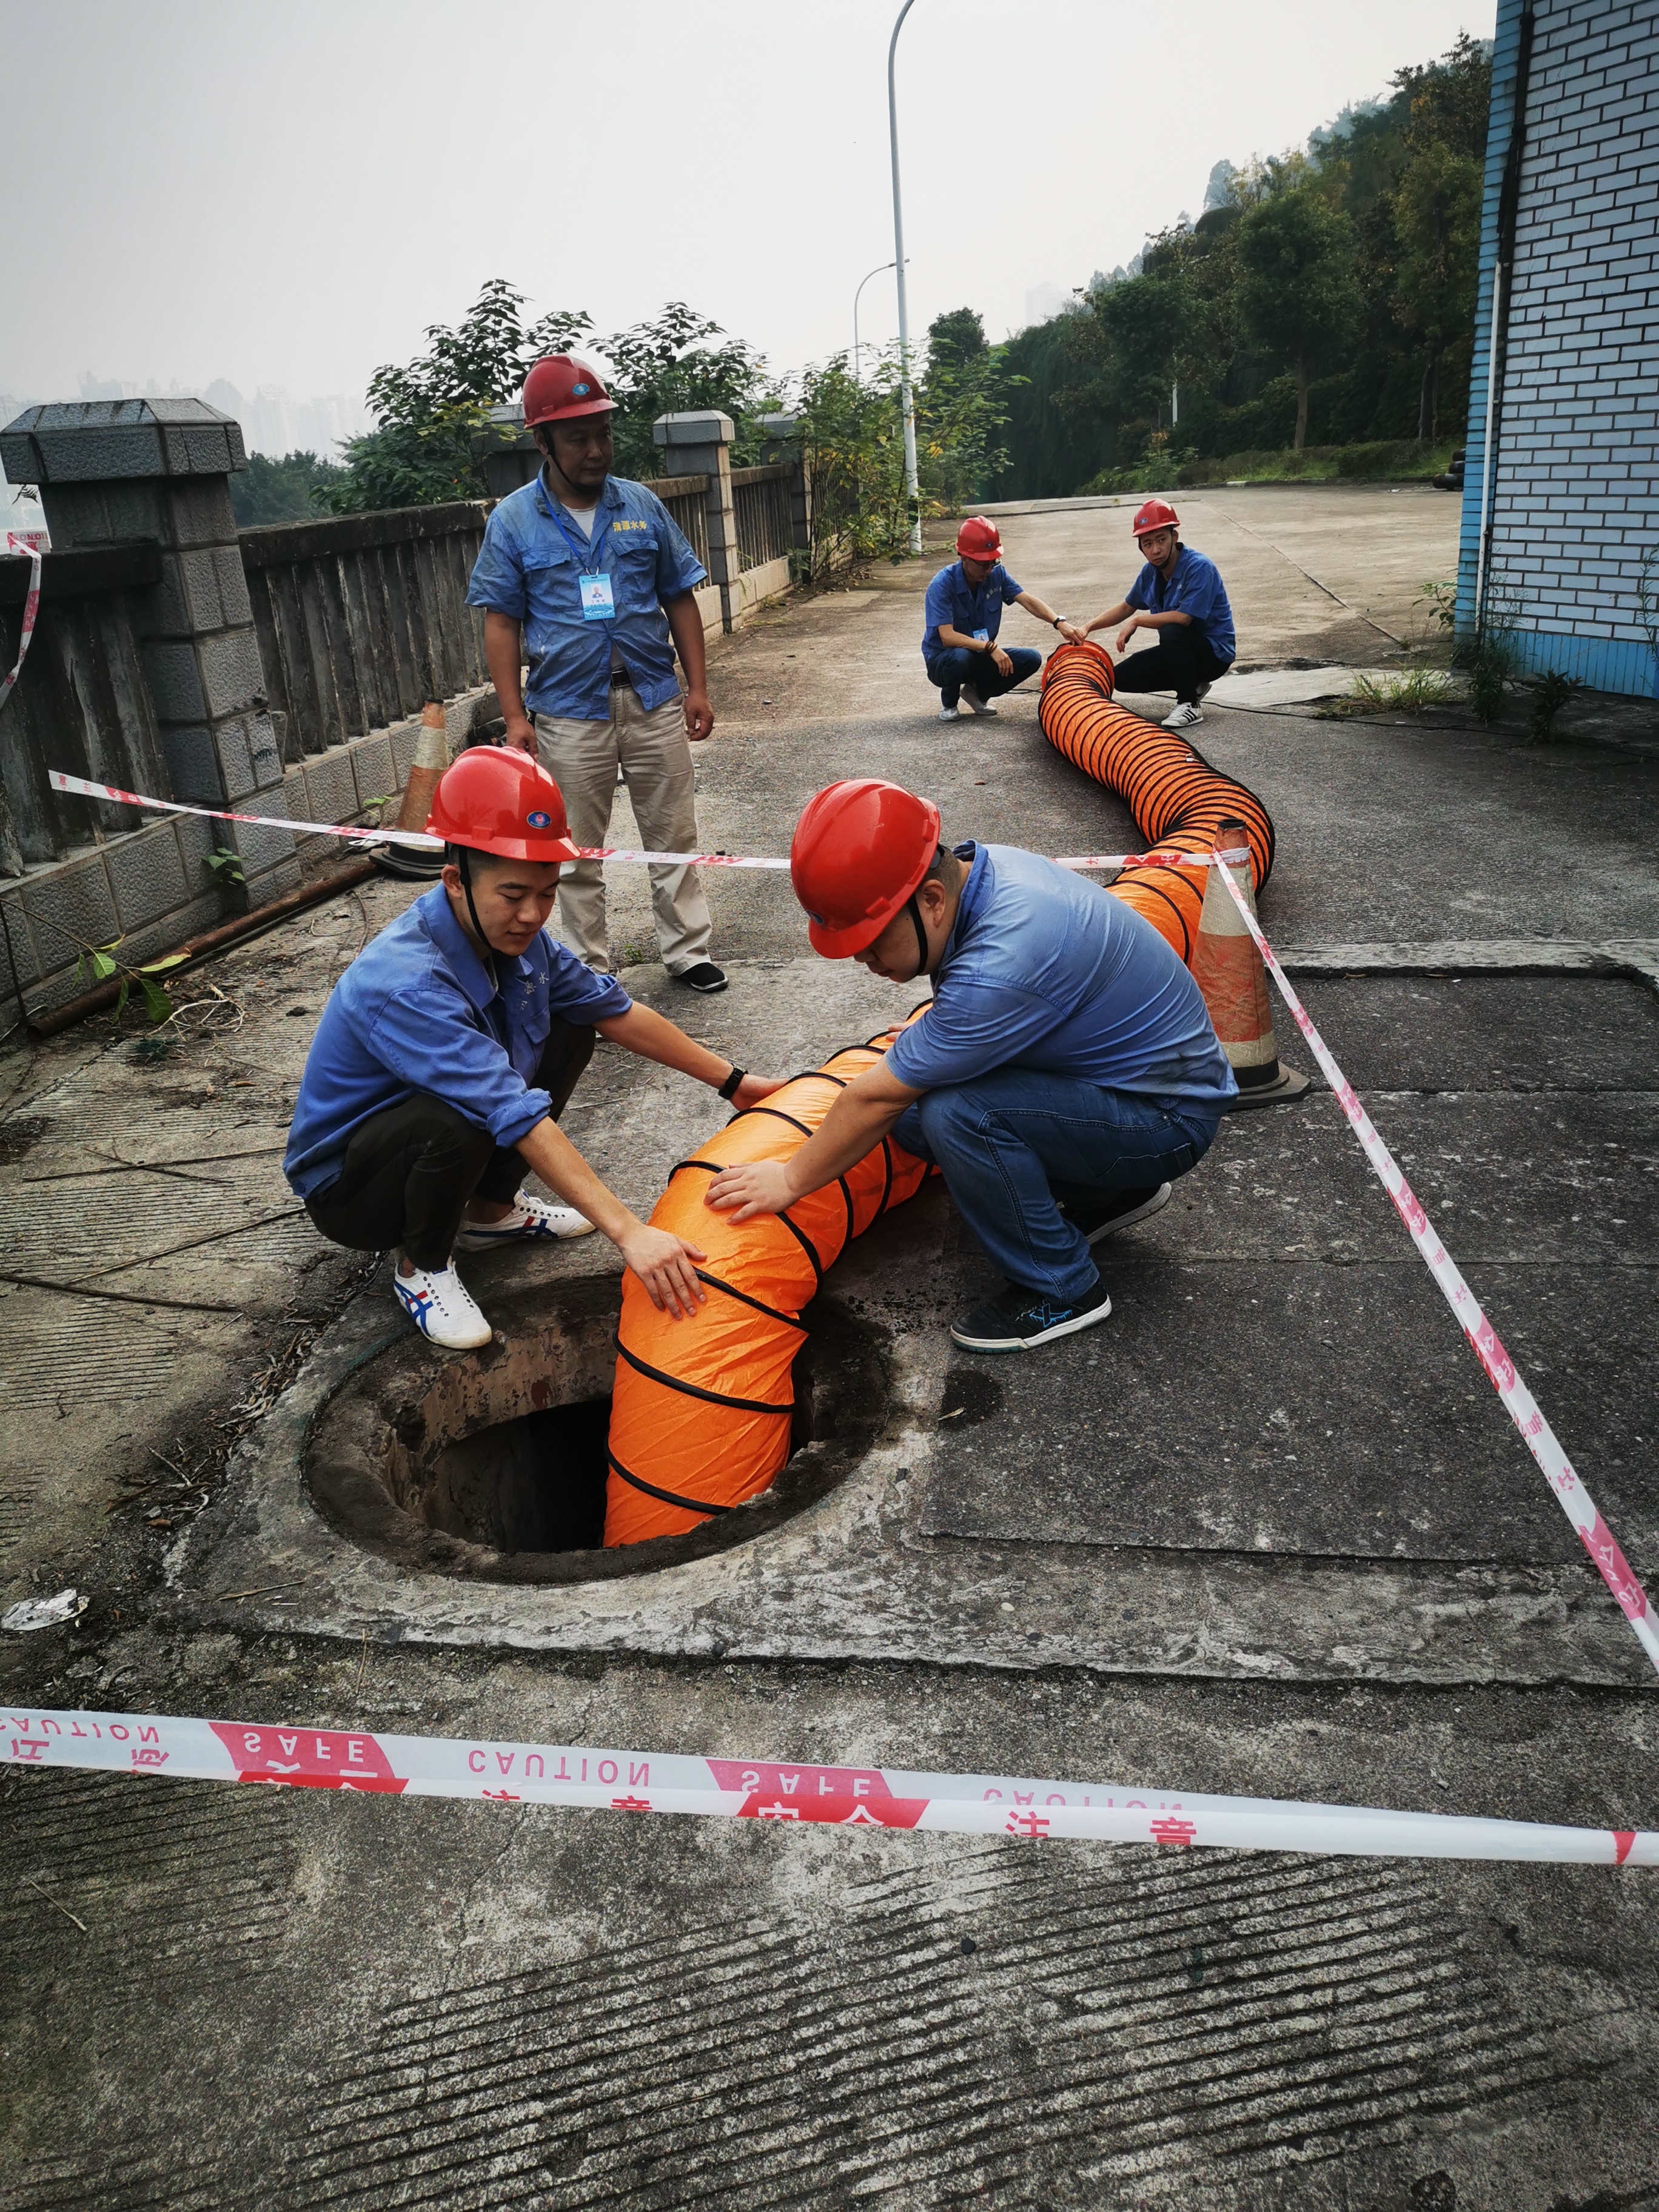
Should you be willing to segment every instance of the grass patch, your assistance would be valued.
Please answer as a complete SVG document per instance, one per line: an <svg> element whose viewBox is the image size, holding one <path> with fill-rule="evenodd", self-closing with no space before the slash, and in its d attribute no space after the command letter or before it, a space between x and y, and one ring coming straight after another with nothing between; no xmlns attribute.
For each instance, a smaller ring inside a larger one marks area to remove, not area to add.
<svg viewBox="0 0 1659 2212"><path fill-rule="evenodd" d="M1176 481L1184 489L1230 483L1425 481L1447 471L1455 447L1451 442L1430 445L1409 440L1307 448L1299 456L1291 450L1242 452L1218 458L1192 458L1181 466Z"/></svg>
<svg viewBox="0 0 1659 2212"><path fill-rule="evenodd" d="M1349 692L1324 709L1327 715L1339 719L1368 716L1381 713L1419 714L1430 709L1455 703L1458 689L1446 672L1431 668L1417 668L1378 678L1363 674L1357 677Z"/></svg>

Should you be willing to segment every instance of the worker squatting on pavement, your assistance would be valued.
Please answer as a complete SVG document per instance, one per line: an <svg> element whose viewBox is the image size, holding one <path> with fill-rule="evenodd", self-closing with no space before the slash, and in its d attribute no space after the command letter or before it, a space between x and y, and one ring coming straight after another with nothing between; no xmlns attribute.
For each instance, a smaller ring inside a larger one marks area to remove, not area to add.
<svg viewBox="0 0 1659 2212"><path fill-rule="evenodd" d="M442 878L368 944L336 985L310 1047L289 1133L283 1170L320 1233L356 1251L398 1250L395 1293L414 1322L436 1346L460 1349L488 1342L491 1328L457 1273L453 1255L602 1230L659 1308L679 1319L704 1302L696 1247L641 1222L612 1193L556 1125L599 1036L704 1083L740 1107L758 1103L780 1085L735 1067L580 961L545 930L562 869L574 859L558 785L520 750L472 747L440 780L428 827L447 841ZM550 1203L520 1188L528 1168L564 1203Z"/></svg>
<svg viewBox="0 0 1659 2212"><path fill-rule="evenodd" d="M506 722L506 743L536 755L562 790L574 842L590 848L606 844L620 765L647 848L676 853L699 850L690 742L707 740L714 725L706 686L703 629L693 594L708 574L659 499L642 484L611 476L613 403L596 371L574 356L555 353L532 365L523 388L525 421L546 459L536 481L506 497L492 511L466 598L485 611L485 656ZM703 994L724 990L727 979L710 957L711 915L695 867L654 865L650 871L653 914L661 956L671 978ZM559 890L560 925L583 962L600 974L611 970L602 863L577 861ZM683 698L673 665L676 649L687 681ZM520 693L520 668L527 655L530 678Z"/></svg>
<svg viewBox="0 0 1659 2212"><path fill-rule="evenodd" d="M1178 515L1168 503L1153 497L1140 506L1131 526L1144 563L1125 599L1093 618L1074 635L1078 642L1099 629L1121 624L1114 643L1116 692L1173 690L1177 703L1162 724L1173 731L1193 726L1204 720L1199 704L1216 678L1224 674L1237 655L1232 613L1219 572L1208 557L1180 543ZM1154 632L1153 648L1124 658L1130 637L1139 629Z"/></svg>
<svg viewBox="0 0 1659 2212"><path fill-rule="evenodd" d="M929 681L941 690L940 720L957 720L959 700L975 715L995 714L993 700L1027 680L1041 666L1042 654L1029 647L1002 648L997 640L1005 605L1017 604L1075 643L1085 634L1067 623L1007 574L996 526L984 517L971 517L962 524L956 540L957 561L936 573L927 591L922 652Z"/></svg>
<svg viewBox="0 0 1659 2212"><path fill-rule="evenodd" d="M951 1328L957 1343L984 1352L1028 1350L1103 1322L1111 1309L1091 1249L1103 1237L1154 1214L1209 1147L1237 1085L1196 983L1164 938L1125 905L1077 875L1020 848L967 842L945 849L936 806L890 783L870 780L835 784L807 804L792 842L791 875L815 950L898 983L929 975L933 1000L878 1062L841 1091L819 1128L790 1160L727 1168L711 1180L707 1202L742 1219L784 1208L834 1179L885 1137L941 1168L951 1200L1008 1284Z"/></svg>

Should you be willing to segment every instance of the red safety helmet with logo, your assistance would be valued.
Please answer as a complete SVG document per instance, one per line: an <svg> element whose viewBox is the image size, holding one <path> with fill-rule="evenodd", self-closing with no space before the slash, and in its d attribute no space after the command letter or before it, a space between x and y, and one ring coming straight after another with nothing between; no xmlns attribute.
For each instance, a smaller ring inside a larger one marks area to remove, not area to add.
<svg viewBox="0 0 1659 2212"><path fill-rule="evenodd" d="M553 421L572 419L615 411L617 403L610 398L601 379L592 367L571 354L556 353L537 361L529 371L523 387L524 419L526 428Z"/></svg>
<svg viewBox="0 0 1659 2212"><path fill-rule="evenodd" d="M960 526L955 543L955 549L958 556L989 563L998 562L1003 558L1000 534L994 524L985 517L969 517Z"/></svg>
<svg viewBox="0 0 1659 2212"><path fill-rule="evenodd" d="M1173 507L1163 500L1154 497L1145 501L1135 514L1132 526L1132 533L1138 541L1145 536L1163 529L1176 530L1179 528L1179 518Z"/></svg>
<svg viewBox="0 0 1659 2212"><path fill-rule="evenodd" d="M940 817L937 805L888 781L866 779L838 782L817 794L802 811L792 842L789 867L796 896L809 917L809 941L826 958L847 958L867 948L914 897L939 849ZM926 941L918 919L917 928L926 965Z"/></svg>
<svg viewBox="0 0 1659 2212"><path fill-rule="evenodd" d="M533 758L515 748L480 744L465 750L442 775L434 792L426 830L448 844L507 859L538 863L572 862L580 857L569 838L564 802L557 783Z"/></svg>

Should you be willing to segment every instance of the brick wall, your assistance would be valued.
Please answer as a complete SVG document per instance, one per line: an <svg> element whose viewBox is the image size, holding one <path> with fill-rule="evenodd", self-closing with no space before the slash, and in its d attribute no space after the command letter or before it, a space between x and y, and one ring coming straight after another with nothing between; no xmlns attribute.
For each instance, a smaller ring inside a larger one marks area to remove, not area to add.
<svg viewBox="0 0 1659 2212"><path fill-rule="evenodd" d="M1517 628L1524 665L1534 672L1553 667L1603 690L1648 696L1656 692L1655 654L1638 603L1644 553L1659 562L1659 16L1652 0L1536 0L1507 337L1493 452L1486 615L1505 612ZM1514 110L1522 0L1499 0L1460 562L1459 630L1474 628L1498 202Z"/></svg>

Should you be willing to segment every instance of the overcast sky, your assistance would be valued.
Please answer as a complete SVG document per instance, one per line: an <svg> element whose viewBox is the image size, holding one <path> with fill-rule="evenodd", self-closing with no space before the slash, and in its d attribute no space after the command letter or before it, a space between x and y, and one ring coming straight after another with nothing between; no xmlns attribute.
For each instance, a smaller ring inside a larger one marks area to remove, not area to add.
<svg viewBox="0 0 1659 2212"><path fill-rule="evenodd" d="M83 374L200 389L216 378L307 396L361 391L376 365L412 355L428 323L457 319L487 276L505 276L543 308L586 308L603 332L683 297L787 369L850 344L854 286L893 252L886 120L885 53L896 0L611 0L605 6L447 0L0 0L9 161L0 229L0 392L73 398ZM1148 234L1200 207L1212 164L1279 150L1468 32L1491 36L1493 0L1399 0L1355 6L1320 0L1183 0L1178 8L1136 8L1095 0L916 0L900 38L897 82L913 336L941 310L971 304L996 338L1026 322L1026 295L1046 283L1069 288L1128 259ZM896 330L891 274L866 288L861 333L878 341Z"/></svg>

